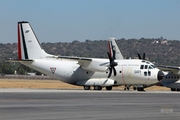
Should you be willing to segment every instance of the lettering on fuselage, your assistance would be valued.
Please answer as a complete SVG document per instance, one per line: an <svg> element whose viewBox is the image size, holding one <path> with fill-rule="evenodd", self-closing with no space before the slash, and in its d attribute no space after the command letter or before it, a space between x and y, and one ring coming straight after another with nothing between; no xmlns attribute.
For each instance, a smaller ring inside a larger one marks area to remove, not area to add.
<svg viewBox="0 0 180 120"><path fill-rule="evenodd" d="M128 66L140 66L137 64L128 64Z"/></svg>
<svg viewBox="0 0 180 120"><path fill-rule="evenodd" d="M121 66L127 66L127 64L121 64Z"/></svg>
<svg viewBox="0 0 180 120"><path fill-rule="evenodd" d="M141 70L134 70L134 74L141 74Z"/></svg>
<svg viewBox="0 0 180 120"><path fill-rule="evenodd" d="M121 64L121 66L133 66L131 67L135 66L139 66L139 64Z"/></svg>

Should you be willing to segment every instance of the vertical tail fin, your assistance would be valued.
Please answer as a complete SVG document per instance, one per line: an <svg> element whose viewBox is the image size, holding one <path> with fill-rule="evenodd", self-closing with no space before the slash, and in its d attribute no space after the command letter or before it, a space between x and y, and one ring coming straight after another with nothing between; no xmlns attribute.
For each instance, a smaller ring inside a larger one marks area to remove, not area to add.
<svg viewBox="0 0 180 120"><path fill-rule="evenodd" d="M38 59L45 58L50 55L45 52L41 47L34 32L29 23L30 22L23 21L22 22L18 22L18 58L19 60L34 59Z"/></svg>
<svg viewBox="0 0 180 120"><path fill-rule="evenodd" d="M122 53L120 51L119 47L118 47L116 42L115 39L116 38L109 38L108 42L109 52L110 50L110 54L111 58L112 56L116 57L113 59L123 59Z"/></svg>

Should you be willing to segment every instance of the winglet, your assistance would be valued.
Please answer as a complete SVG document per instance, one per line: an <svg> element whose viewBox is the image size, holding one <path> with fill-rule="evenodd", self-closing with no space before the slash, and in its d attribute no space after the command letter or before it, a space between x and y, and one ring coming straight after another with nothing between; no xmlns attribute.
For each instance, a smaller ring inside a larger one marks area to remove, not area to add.
<svg viewBox="0 0 180 120"><path fill-rule="evenodd" d="M111 57L115 56L114 57L116 58L113 58L118 60L119 59L123 59L122 53L121 53L119 48L115 40L115 38L109 38L108 43L109 52ZM114 54L115 54L115 55L114 56Z"/></svg>

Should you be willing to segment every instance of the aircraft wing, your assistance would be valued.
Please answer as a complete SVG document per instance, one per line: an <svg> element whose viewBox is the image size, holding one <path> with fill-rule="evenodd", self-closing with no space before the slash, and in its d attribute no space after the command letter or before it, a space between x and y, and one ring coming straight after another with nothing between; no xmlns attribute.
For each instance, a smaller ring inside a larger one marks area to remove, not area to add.
<svg viewBox="0 0 180 120"><path fill-rule="evenodd" d="M68 59L77 61L77 62L81 67L82 69L96 72L104 72L108 71L108 67L109 63L108 59L104 59L90 58L81 57L65 56L61 56L57 58L64 59Z"/></svg>
<svg viewBox="0 0 180 120"><path fill-rule="evenodd" d="M73 60L77 60L78 62L81 61L92 61L92 58L79 57L69 56L60 56L57 58L69 59Z"/></svg>
<svg viewBox="0 0 180 120"><path fill-rule="evenodd" d="M4 61L9 62L22 62L26 61L27 62L31 62L35 60L29 59L24 60L14 59L8 59Z"/></svg>
<svg viewBox="0 0 180 120"><path fill-rule="evenodd" d="M163 71L172 72L172 73L180 75L180 67L174 66L166 66L158 65L160 66L155 66L157 67Z"/></svg>

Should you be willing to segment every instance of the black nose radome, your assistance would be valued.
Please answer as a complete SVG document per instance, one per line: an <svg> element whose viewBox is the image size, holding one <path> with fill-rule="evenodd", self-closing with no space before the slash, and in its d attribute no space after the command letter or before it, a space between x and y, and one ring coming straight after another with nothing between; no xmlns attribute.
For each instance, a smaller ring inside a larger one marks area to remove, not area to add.
<svg viewBox="0 0 180 120"><path fill-rule="evenodd" d="M164 77L164 73L161 71L159 71L157 77L158 81L162 80Z"/></svg>

